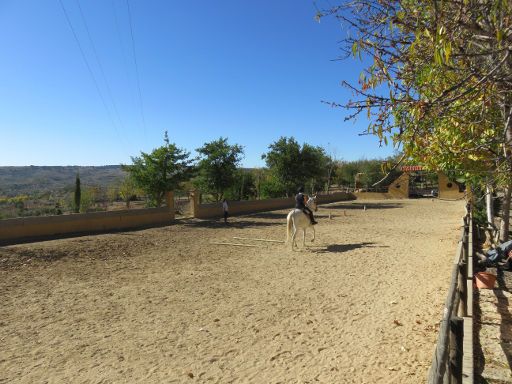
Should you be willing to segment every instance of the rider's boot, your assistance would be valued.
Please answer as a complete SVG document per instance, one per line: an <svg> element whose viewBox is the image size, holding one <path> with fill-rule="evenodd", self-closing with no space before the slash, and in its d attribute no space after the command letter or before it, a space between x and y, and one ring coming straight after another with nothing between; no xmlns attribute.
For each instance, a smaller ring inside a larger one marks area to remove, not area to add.
<svg viewBox="0 0 512 384"><path fill-rule="evenodd" d="M317 220L316 222L312 214L310 214L310 219L311 225L315 225L318 224Z"/></svg>

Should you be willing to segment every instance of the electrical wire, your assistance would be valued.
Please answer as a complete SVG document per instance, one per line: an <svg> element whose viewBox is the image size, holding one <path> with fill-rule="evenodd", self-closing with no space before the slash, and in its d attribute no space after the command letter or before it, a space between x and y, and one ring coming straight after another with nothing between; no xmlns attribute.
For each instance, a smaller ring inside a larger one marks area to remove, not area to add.
<svg viewBox="0 0 512 384"><path fill-rule="evenodd" d="M138 90L140 110L141 110L142 123L144 131L144 135L146 138L146 127L144 111L143 105L143 101L140 83L140 79L137 59L135 47L132 18L129 0L126 0L127 8L128 12L130 29L133 54L134 61L135 67L136 79Z"/></svg>
<svg viewBox="0 0 512 384"><path fill-rule="evenodd" d="M90 31L84 14L80 2L80 0L76 0L82 20L84 24L87 34L90 43L101 74L107 90L108 95L112 104L114 112L118 120L121 130L124 131L124 125L121 118L119 113L108 81L106 76L93 40Z"/></svg>
<svg viewBox="0 0 512 384"><path fill-rule="evenodd" d="M63 0L58 0L61 6L68 24L70 28L80 51L83 60L93 81L93 82L102 102L103 105L107 112L107 114L118 136L119 132L111 113L109 108L102 93L96 78L88 61L82 46L74 28L68 13L62 1Z"/></svg>
<svg viewBox="0 0 512 384"><path fill-rule="evenodd" d="M128 69L128 61L127 59L125 46L123 42L123 40L121 36L120 25L118 16L116 8L116 1L112 0L112 5L116 30L117 36L121 50L124 65L127 79L128 82L130 82L130 77Z"/></svg>

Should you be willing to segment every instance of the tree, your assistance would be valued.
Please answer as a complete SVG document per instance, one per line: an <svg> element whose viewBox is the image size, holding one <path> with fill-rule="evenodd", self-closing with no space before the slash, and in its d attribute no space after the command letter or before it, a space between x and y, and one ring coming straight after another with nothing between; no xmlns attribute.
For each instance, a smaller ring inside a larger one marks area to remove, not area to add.
<svg viewBox="0 0 512 384"><path fill-rule="evenodd" d="M119 187L119 194L125 203L127 209L131 208L130 207L130 203L136 195L138 190L135 181L129 176L127 176L122 182Z"/></svg>
<svg viewBox="0 0 512 384"><path fill-rule="evenodd" d="M272 175L275 179L274 186L280 186L286 196L293 195L300 185L307 187L311 190L322 189L322 182L326 179L327 175L325 171L329 160L325 153L324 149L320 147L315 147L305 143L301 147L293 137L288 138L282 137L269 146L269 151L262 156Z"/></svg>
<svg viewBox="0 0 512 384"><path fill-rule="evenodd" d="M114 202L118 199L119 195L119 186L117 183L116 185L112 185L108 186L106 193L108 203L112 204Z"/></svg>
<svg viewBox="0 0 512 384"><path fill-rule="evenodd" d="M150 204L157 207L161 206L167 192L174 190L179 188L181 182L188 180L192 176L193 169L191 165L192 161L189 158L190 154L184 150L179 148L173 143L169 142L167 131L165 131L164 138L164 145L155 149L150 154L142 152L140 157L132 157L132 165L123 165L123 169L128 172L134 183L138 187L150 198Z"/></svg>
<svg viewBox="0 0 512 384"><path fill-rule="evenodd" d="M75 183L74 198L74 204L73 209L75 213L79 213L80 212L81 200L81 186L79 174L77 171Z"/></svg>
<svg viewBox="0 0 512 384"><path fill-rule="evenodd" d="M95 188L91 187L86 187L88 188L84 188L83 192L81 193L80 206L80 213L87 213L94 205L96 201L97 194L97 190Z"/></svg>
<svg viewBox="0 0 512 384"><path fill-rule="evenodd" d="M327 174L327 178L326 185L325 189L327 193L329 192L331 185L332 182L334 178L336 170L339 164L338 160L336 159L336 155L335 151L329 151L329 153L326 157Z"/></svg>
<svg viewBox="0 0 512 384"><path fill-rule="evenodd" d="M353 186L356 188L370 188L383 178L387 174L384 165L395 160L392 157L386 160L374 159L360 159L360 160L338 163L334 177L338 185ZM386 186L398 177L400 173L396 171L391 171L387 178L381 183L384 188Z"/></svg>
<svg viewBox="0 0 512 384"><path fill-rule="evenodd" d="M255 196L256 199L261 199L261 187L264 180L266 176L267 170L263 168L256 168L252 169L252 179L254 180Z"/></svg>
<svg viewBox="0 0 512 384"><path fill-rule="evenodd" d="M243 147L237 144L233 145L228 144L227 138L221 138L205 144L196 150L200 155L200 159L198 163L198 176L195 181L200 190L204 192L211 193L216 201L221 201L226 190L232 187L235 181L237 168L243 156Z"/></svg>
<svg viewBox="0 0 512 384"><path fill-rule="evenodd" d="M227 189L224 194L224 198L231 200L246 200L253 199L257 197L257 188L255 182L256 182L255 178L254 173L249 170L241 168L238 168L235 173L234 181L231 188Z"/></svg>
<svg viewBox="0 0 512 384"><path fill-rule="evenodd" d="M359 171L357 167L354 162L341 162L336 169L334 177L335 183L340 186L348 187L353 186L355 178L354 177Z"/></svg>
<svg viewBox="0 0 512 384"><path fill-rule="evenodd" d="M342 47L346 57L369 58L373 62L361 72L359 84L343 83L357 95L357 99L339 105L353 110L349 118L354 118L364 111L371 120L366 134L376 134L384 144L390 139L394 145L403 148L404 157L423 162L430 169L455 172L472 184L489 182L487 175L492 175L492 180L505 189L504 217L502 235L508 236L510 192L512 188L512 34L512 4L508 1L482 0L424 1L374 0L343 1L342 3L325 11L319 11L318 18L332 14L351 30Z"/></svg>

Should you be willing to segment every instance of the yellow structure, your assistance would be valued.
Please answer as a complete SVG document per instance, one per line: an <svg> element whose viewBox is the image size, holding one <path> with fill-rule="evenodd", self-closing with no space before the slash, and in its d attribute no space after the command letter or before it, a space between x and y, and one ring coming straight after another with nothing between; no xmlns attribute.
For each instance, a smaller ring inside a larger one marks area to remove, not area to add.
<svg viewBox="0 0 512 384"><path fill-rule="evenodd" d="M409 184L410 178L409 173L405 172L389 185L388 190L388 194L393 198L409 198Z"/></svg>
<svg viewBox="0 0 512 384"><path fill-rule="evenodd" d="M135 209L129 210L53 216L39 217L26 217L0 220L0 244L7 244L30 240L36 240L66 235L96 233L156 226L170 224L174 217L174 204L173 193L169 192L166 197L167 207L159 208Z"/></svg>
<svg viewBox="0 0 512 384"><path fill-rule="evenodd" d="M290 208L294 208L295 202L293 198L274 198L274 199L239 201L228 201L229 211L230 215L236 215L276 210ZM217 203L199 204L199 191L191 191L192 213L193 217L202 219L215 218L219 218L223 217L222 203ZM348 193L341 192L337 193L324 195L317 195L317 203L322 204L329 203L338 201L355 200L355 195Z"/></svg>
<svg viewBox="0 0 512 384"><path fill-rule="evenodd" d="M438 178L439 198L446 199L461 199L465 197L465 192L460 192L459 187L457 183L451 180L442 172L438 172Z"/></svg>
<svg viewBox="0 0 512 384"><path fill-rule="evenodd" d="M388 193L369 192L355 192L357 199L398 199L409 198L409 191L410 175L408 171L406 171L388 186ZM442 172L438 172L438 197L444 199L461 199L465 197L465 192L459 192L459 186L456 182L451 180Z"/></svg>
<svg viewBox="0 0 512 384"><path fill-rule="evenodd" d="M0 244L7 244L21 241L42 239L65 235L84 234L114 231L170 224L174 217L174 202L173 193L169 192L166 197L167 207L91 213L41 217L29 217L0 220ZM359 192L354 194L342 192L325 195L318 195L318 203L322 204L357 199L403 199L409 197L409 173L405 172L389 185L387 193ZM243 201L228 201L230 214L235 215L291 208L295 207L293 198L279 198L274 199ZM191 191L191 208L193 217L202 219L213 218L219 218L223 217L222 204L218 203L200 204L199 192ZM445 174L438 172L439 198L448 199L464 199L465 193L459 191L458 184L450 180Z"/></svg>
<svg viewBox="0 0 512 384"><path fill-rule="evenodd" d="M358 200L366 200L373 199L371 200L388 199L404 199L409 198L409 173L405 172L396 179L390 184L388 188L388 192L356 192L355 195Z"/></svg>

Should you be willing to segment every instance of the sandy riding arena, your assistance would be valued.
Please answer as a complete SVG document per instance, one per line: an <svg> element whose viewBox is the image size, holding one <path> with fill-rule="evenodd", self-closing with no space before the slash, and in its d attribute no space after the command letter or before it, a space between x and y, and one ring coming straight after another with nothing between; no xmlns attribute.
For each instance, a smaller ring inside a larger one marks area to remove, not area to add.
<svg viewBox="0 0 512 384"><path fill-rule="evenodd" d="M317 241L303 249L300 236L298 250L292 251L283 244L235 238L284 240L286 210L231 218L227 227L221 222L190 220L157 229L49 241L0 248L0 383L424 383L433 353L460 229L464 203L425 199L421 200L349 202L321 206L318 212ZM253 246L215 245L211 242L240 243Z"/></svg>

